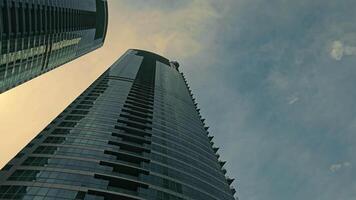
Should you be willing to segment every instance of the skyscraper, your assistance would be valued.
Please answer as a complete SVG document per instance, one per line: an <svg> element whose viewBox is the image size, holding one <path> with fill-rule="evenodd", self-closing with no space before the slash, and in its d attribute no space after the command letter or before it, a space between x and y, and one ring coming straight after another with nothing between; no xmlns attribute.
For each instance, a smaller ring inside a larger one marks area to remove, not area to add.
<svg viewBox="0 0 356 200"><path fill-rule="evenodd" d="M183 74L179 72L179 64L150 52L139 50L129 50L76 99L0 171L0 199L67 199L146 200L233 200L235 191L230 185L233 180L225 176L224 162L219 160L219 156L201 116Z"/></svg>
<svg viewBox="0 0 356 200"><path fill-rule="evenodd" d="M1 93L31 79L98 48L102 46L105 39L108 20L107 0L0 0L0 93Z"/></svg>

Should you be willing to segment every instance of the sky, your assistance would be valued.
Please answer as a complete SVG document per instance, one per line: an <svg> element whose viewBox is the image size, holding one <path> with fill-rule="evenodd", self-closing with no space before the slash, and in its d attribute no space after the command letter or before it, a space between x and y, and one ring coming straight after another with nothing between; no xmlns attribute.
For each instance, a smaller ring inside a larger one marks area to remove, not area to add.
<svg viewBox="0 0 356 200"><path fill-rule="evenodd" d="M0 95L0 167L9 160L77 96L121 55L129 48L138 48L153 51L173 60L178 60L204 116L214 138L214 142L220 147L219 153L223 159L229 161L226 165L229 176L236 178L234 185L237 189L240 200L350 200L356 197L355 165L356 139L356 78L356 14L354 10L356 2L352 0L268 0L124 0L109 0L110 16L108 35L104 47L64 66L58 68L14 89Z"/></svg>

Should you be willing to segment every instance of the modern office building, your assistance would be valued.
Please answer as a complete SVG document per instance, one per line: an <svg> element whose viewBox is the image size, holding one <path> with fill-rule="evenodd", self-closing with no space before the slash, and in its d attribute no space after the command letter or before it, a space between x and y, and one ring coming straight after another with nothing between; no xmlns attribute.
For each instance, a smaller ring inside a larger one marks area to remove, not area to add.
<svg viewBox="0 0 356 200"><path fill-rule="evenodd" d="M214 145L194 100L183 74L179 72L179 64L156 54L140 50L129 50L60 114L0 171L0 199L74 199L99 200L234 200L235 191L230 185L234 181L225 175L224 162L219 159L218 150Z"/></svg>
<svg viewBox="0 0 356 200"><path fill-rule="evenodd" d="M102 46L105 39L108 21L107 0L0 0L0 94L3 92L72 60L81 56Z"/></svg>

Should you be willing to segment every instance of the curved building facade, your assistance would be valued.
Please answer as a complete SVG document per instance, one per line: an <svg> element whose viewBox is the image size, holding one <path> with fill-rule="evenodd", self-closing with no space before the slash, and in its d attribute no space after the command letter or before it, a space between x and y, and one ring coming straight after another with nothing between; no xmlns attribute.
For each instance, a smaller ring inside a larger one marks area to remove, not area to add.
<svg viewBox="0 0 356 200"><path fill-rule="evenodd" d="M4 0L0 0L0 93L5 91L81 56L102 46L106 35L108 20L107 0Z"/></svg>
<svg viewBox="0 0 356 200"><path fill-rule="evenodd" d="M179 72L178 64L156 54L140 50L129 50L72 103L0 171L0 199L60 199L151 200L234 200L235 190L230 186L233 180L225 176L226 171L222 166L226 163L219 160L219 156L200 114L183 74Z"/></svg>

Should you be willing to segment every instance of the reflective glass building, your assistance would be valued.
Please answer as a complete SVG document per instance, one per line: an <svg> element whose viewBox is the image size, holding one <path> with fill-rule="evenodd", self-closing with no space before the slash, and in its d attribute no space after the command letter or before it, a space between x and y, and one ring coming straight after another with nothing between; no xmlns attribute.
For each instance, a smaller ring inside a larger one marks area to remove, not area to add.
<svg viewBox="0 0 356 200"><path fill-rule="evenodd" d="M40 75L93 50L103 45L106 33L108 20L108 12L106 0L0 0L0 93L12 88L35 77Z"/></svg>
<svg viewBox="0 0 356 200"><path fill-rule="evenodd" d="M184 77L179 71L177 62L172 62L156 54L140 50L129 50L76 99L4 167L0 172L0 199L51 199L124 200L234 200L235 190L230 186L233 180L225 176L224 162L219 160L219 156L201 116Z"/></svg>

